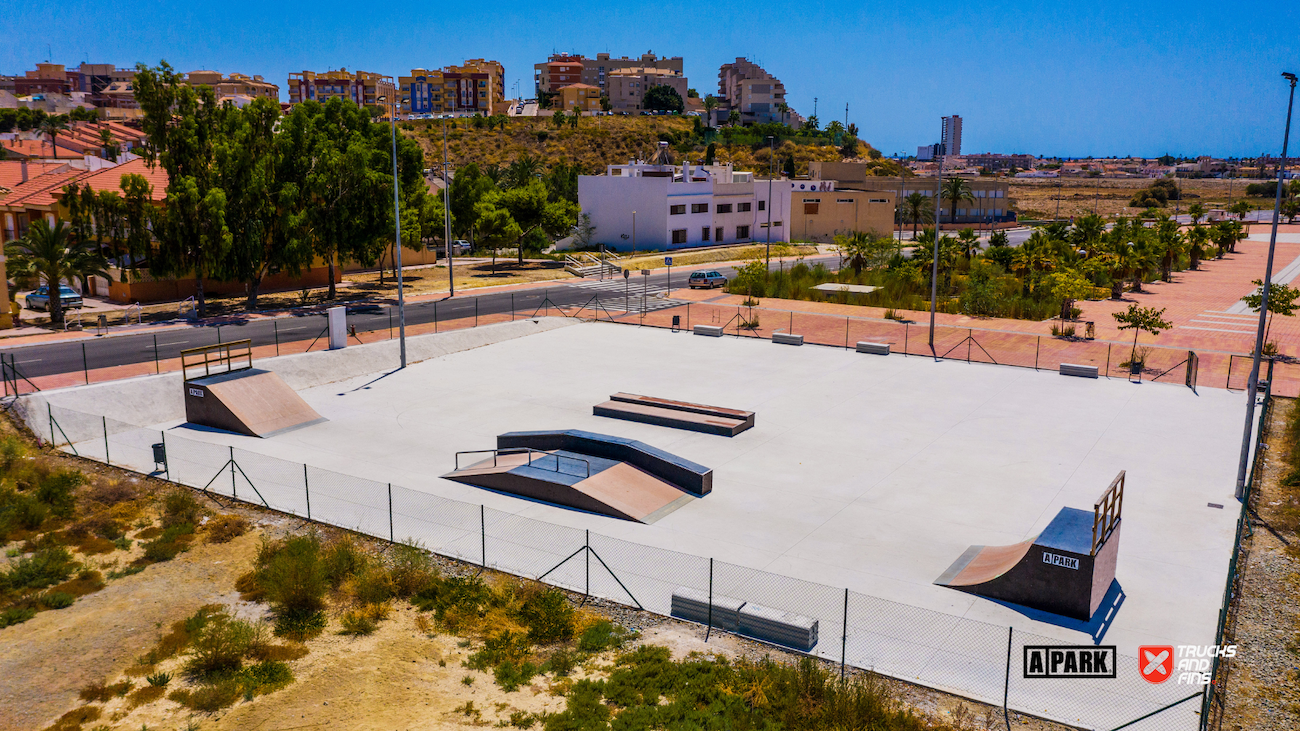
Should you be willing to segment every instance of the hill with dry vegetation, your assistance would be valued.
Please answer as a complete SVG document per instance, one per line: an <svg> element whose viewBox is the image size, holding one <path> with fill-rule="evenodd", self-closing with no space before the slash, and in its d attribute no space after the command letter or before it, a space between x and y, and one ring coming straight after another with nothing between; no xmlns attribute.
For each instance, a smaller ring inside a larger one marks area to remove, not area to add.
<svg viewBox="0 0 1300 731"><path fill-rule="evenodd" d="M731 162L737 170L768 171L772 153L761 139L751 140L742 134L730 142L727 133L714 130L699 135L692 118L671 116L582 117L577 127L557 128L549 117L511 117L500 127L475 126L470 119L450 121L447 131L447 153L453 169L472 162L481 166L505 166L526 154L539 158L547 168L562 160L592 174L608 165L625 163L633 159L647 159L655 153L661 141L669 142L674 160L688 159L696 164L705 160L710 140L714 145L716 162ZM844 159L840 149L827 140L795 137L783 140L776 150L778 171L785 160L793 156L796 175L807 175L809 161L838 161ZM427 120L402 123L403 133L417 140L425 152L426 166L437 170L443 158L443 122ZM872 167L881 169L880 174L896 174L896 166L888 160L870 160L871 146L859 142L858 152Z"/></svg>

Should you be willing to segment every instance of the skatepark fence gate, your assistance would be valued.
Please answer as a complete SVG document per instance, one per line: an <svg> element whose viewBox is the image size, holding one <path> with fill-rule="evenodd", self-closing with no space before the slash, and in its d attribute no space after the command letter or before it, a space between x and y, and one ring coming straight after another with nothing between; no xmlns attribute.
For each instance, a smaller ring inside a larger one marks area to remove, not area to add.
<svg viewBox="0 0 1300 731"><path fill-rule="evenodd" d="M1154 685L1139 679L1136 657L1117 655L1115 680L1024 678L1022 661L1027 646L1094 645L1098 638L1075 633L1065 641L748 567L632 542L586 530L563 526L388 483L382 483L241 449L188 438L174 430L161 431L25 399L16 408L39 438L68 453L198 489L217 499L236 499L277 512L391 541L409 543L451 559L552 585L579 594L670 616L673 594L684 589L817 620L817 642L806 654L839 665L841 671L864 670L987 704L1009 723L1017 714L1043 718L1083 730L1186 731L1203 728L1203 689L1170 683ZM723 630L711 621L708 633Z"/></svg>

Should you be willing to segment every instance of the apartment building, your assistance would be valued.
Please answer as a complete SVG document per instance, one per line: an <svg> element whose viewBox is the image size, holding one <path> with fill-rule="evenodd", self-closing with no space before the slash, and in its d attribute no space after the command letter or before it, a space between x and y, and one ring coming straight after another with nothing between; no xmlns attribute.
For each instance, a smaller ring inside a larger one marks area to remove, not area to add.
<svg viewBox="0 0 1300 731"><path fill-rule="evenodd" d="M225 76L217 71L200 70L189 72L186 76L187 83L192 86L206 85L212 88L218 101L230 100L250 100L258 98L266 98L278 102L279 98L279 86L266 81L259 74L251 77L236 72Z"/></svg>
<svg viewBox="0 0 1300 731"><path fill-rule="evenodd" d="M855 233L869 233L886 236L893 230L896 193L885 190L860 190L848 187L842 181L826 180L788 180L791 190L788 233L793 241L803 241L817 243L833 243L836 235L849 235Z"/></svg>
<svg viewBox="0 0 1300 731"><path fill-rule="evenodd" d="M917 177L875 176L866 171L865 163L812 161L809 166L811 180L835 180L840 187L869 191L890 192L897 201L917 192L932 199L936 192L937 181L935 177ZM967 178L975 200L958 202L956 222L969 224L1010 221L1015 219L1008 202L1009 182L1000 178L975 177ZM945 199L941 208L944 224L951 222L952 203Z"/></svg>
<svg viewBox="0 0 1300 731"><path fill-rule="evenodd" d="M647 91L655 86L668 86L674 89L684 101L687 96L687 78L670 68L644 67L630 67L617 70L607 75L606 94L610 101L613 112L641 113L644 109L643 99Z"/></svg>
<svg viewBox="0 0 1300 731"><path fill-rule="evenodd" d="M719 106L714 110L714 123L725 121L733 110L740 114L742 123L750 124L755 123L782 122L798 126L803 120L785 105L786 91L783 83L759 66L743 58L737 58L734 63L725 64L720 68L718 91Z"/></svg>
<svg viewBox="0 0 1300 731"><path fill-rule="evenodd" d="M1007 170L1012 167L1024 169L1032 167L1037 161L1034 156L1025 154L1005 154L983 153L981 154L970 154L962 156L963 165L995 171Z"/></svg>
<svg viewBox="0 0 1300 731"><path fill-rule="evenodd" d="M579 203L583 212L591 216L596 240L611 250L670 250L711 245L767 241L768 205L771 205L772 241L785 241L791 192L788 180L756 180L751 172L735 172L729 164L709 166L658 164L636 161L608 166L604 175L579 176Z"/></svg>
<svg viewBox="0 0 1300 731"><path fill-rule="evenodd" d="M601 99L601 91L596 87L588 84L574 83L560 89L558 99L551 105L566 112L593 112L602 110Z"/></svg>
<svg viewBox="0 0 1300 731"><path fill-rule="evenodd" d="M622 57L614 58L608 53L598 53L594 59L577 54L552 54L546 62L535 64L535 91L539 95L556 93L563 87L572 83L583 83L597 87L605 94L609 94L609 75L616 71L637 68L649 68L664 69L684 78L684 64L682 56L666 57L656 56L651 50L637 58ZM575 80L574 74L580 75Z"/></svg>
<svg viewBox="0 0 1300 731"><path fill-rule="evenodd" d="M941 131L942 154L952 156L961 156L962 126L962 118L958 115L942 116Z"/></svg>
<svg viewBox="0 0 1300 731"><path fill-rule="evenodd" d="M305 71L289 75L287 89L291 105L313 100L324 103L333 98L340 98L362 106L382 106L385 115L390 116L395 114L397 106L397 88L392 77L365 71L348 72L344 67L334 71L320 72ZM385 100L382 104L378 101L382 96Z"/></svg>
<svg viewBox="0 0 1300 731"><path fill-rule="evenodd" d="M472 59L459 66L448 66L442 69L412 69L409 75L398 78L402 103L399 110L402 114L451 113L477 113L488 115L505 110L504 66L495 60Z"/></svg>

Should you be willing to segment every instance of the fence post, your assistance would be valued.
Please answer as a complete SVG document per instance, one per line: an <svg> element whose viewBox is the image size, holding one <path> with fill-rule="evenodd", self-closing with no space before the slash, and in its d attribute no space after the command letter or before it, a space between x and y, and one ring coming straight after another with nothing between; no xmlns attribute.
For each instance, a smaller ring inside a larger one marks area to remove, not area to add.
<svg viewBox="0 0 1300 731"><path fill-rule="evenodd" d="M48 401L47 403L47 411L49 418L49 427L50 443L51 447L55 447L54 428L54 421L52 415L52 407Z"/></svg>
<svg viewBox="0 0 1300 731"><path fill-rule="evenodd" d="M435 299L433 309L434 315L435 333L439 332L438 331L438 319L437 306L437 302Z"/></svg>
<svg viewBox="0 0 1300 731"><path fill-rule="evenodd" d="M308 467L306 463L303 464L304 480L304 487L306 502L307 518L310 522L311 519L310 498L308 472Z"/></svg>
<svg viewBox="0 0 1300 731"><path fill-rule="evenodd" d="M481 537L481 567L486 569L486 544L485 521L485 506L481 504L480 509Z"/></svg>
<svg viewBox="0 0 1300 731"><path fill-rule="evenodd" d="M154 357L156 369L156 374L160 372L160 365L158 351L157 337L156 333L153 335Z"/></svg>
<svg viewBox="0 0 1300 731"><path fill-rule="evenodd" d="M106 464L111 466L111 460L109 456L109 445L106 421L106 416L101 416L103 428L105 447L105 460Z"/></svg>
<svg viewBox="0 0 1300 731"><path fill-rule="evenodd" d="M391 483L387 483L388 501L388 509L390 520L390 543L395 543L394 534L393 509L392 508L392 487Z"/></svg>
<svg viewBox="0 0 1300 731"><path fill-rule="evenodd" d="M691 328L690 321L690 304L688 301L687 306L687 315L686 320L687 326L686 328L689 333Z"/></svg>
<svg viewBox="0 0 1300 731"><path fill-rule="evenodd" d="M710 557L709 562L708 602L707 615L707 625L705 642L707 642L711 633L712 623L712 610L713 588L714 558Z"/></svg>
<svg viewBox="0 0 1300 731"><path fill-rule="evenodd" d="M222 345L221 331L221 327L219 324L216 326L217 338L217 343Z"/></svg>
<svg viewBox="0 0 1300 731"><path fill-rule="evenodd" d="M479 306L479 301L476 295L474 299L475 311L475 322L474 326L478 328Z"/></svg>
<svg viewBox="0 0 1300 731"><path fill-rule="evenodd" d="M907 357L908 355L908 343L910 327L910 323L904 323L905 327L905 337L904 356Z"/></svg>
<svg viewBox="0 0 1300 731"><path fill-rule="evenodd" d="M235 462L233 452L233 446L229 447L230 453L230 464L232 484L232 498L237 499L237 491Z"/></svg>
<svg viewBox="0 0 1300 731"><path fill-rule="evenodd" d="M1009 686L1014 627L1009 627L1006 665L1004 683L1004 699L1003 703L1004 719L1008 731L1010 731L1008 708Z"/></svg>
<svg viewBox="0 0 1300 731"><path fill-rule="evenodd" d="M393 339L392 309L391 305L387 310L388 323L389 335L390 340Z"/></svg>
<svg viewBox="0 0 1300 731"><path fill-rule="evenodd" d="M849 598L849 590L846 586L844 600L843 627L841 661L841 680L844 681L846 674L846 659L847 637L847 622Z"/></svg>
<svg viewBox="0 0 1300 731"><path fill-rule="evenodd" d="M586 564L585 591L585 596L590 598L590 532L588 528L585 532L585 560Z"/></svg>
<svg viewBox="0 0 1300 731"><path fill-rule="evenodd" d="M514 321L515 317L515 309L514 292L511 292L511 321Z"/></svg>
<svg viewBox="0 0 1300 731"><path fill-rule="evenodd" d="M163 444L165 480L170 481L169 459L167 455L167 451L165 439L165 430L160 430L161 443Z"/></svg>
<svg viewBox="0 0 1300 731"><path fill-rule="evenodd" d="M1111 344L1108 343L1107 359L1106 364L1106 373L1108 378L1110 378L1109 368L1109 364L1111 359Z"/></svg>
<svg viewBox="0 0 1300 731"><path fill-rule="evenodd" d="M83 357L83 372L85 383L89 385L88 370L88 363L86 351L86 346L84 342L81 344L81 348Z"/></svg>
<svg viewBox="0 0 1300 731"><path fill-rule="evenodd" d="M276 351L277 358L280 354L280 344L278 336L278 321L274 320L273 321L274 337L275 341Z"/></svg>
<svg viewBox="0 0 1300 731"><path fill-rule="evenodd" d="M1229 362L1227 374L1227 379L1225 382L1225 389L1230 389L1230 385L1231 373L1233 361L1233 356L1229 353Z"/></svg>
<svg viewBox="0 0 1300 731"><path fill-rule="evenodd" d="M846 330L845 349L847 350L849 346L849 338L850 322L850 318L846 316Z"/></svg>
<svg viewBox="0 0 1300 731"><path fill-rule="evenodd" d="M1035 364L1034 366L1035 370L1038 370L1039 360L1039 354L1041 346L1041 335L1037 336L1036 345L1035 360Z"/></svg>

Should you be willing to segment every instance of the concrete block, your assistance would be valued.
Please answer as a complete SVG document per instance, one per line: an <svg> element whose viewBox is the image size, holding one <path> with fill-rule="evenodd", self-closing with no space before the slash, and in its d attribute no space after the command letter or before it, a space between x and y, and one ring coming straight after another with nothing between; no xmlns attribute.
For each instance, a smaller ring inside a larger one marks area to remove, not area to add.
<svg viewBox="0 0 1300 731"><path fill-rule="evenodd" d="M739 610L739 632L758 639L805 651L809 651L818 643L819 621L809 617L746 602Z"/></svg>
<svg viewBox="0 0 1300 731"><path fill-rule="evenodd" d="M675 617L706 624L712 621L712 626L734 632L739 630L739 614L745 602L728 597L714 596L712 603L712 616L709 611L709 597L706 592L680 587L674 590L671 599L671 615Z"/></svg>
<svg viewBox="0 0 1300 731"><path fill-rule="evenodd" d="M1099 373L1097 366L1061 363L1059 371L1061 375L1091 378L1099 378Z"/></svg>
<svg viewBox="0 0 1300 731"><path fill-rule="evenodd" d="M864 341L860 341L856 343L856 351L862 353L881 355L887 356L890 355L890 344L886 343L880 343Z"/></svg>
<svg viewBox="0 0 1300 731"><path fill-rule="evenodd" d="M802 335L779 332L774 332L772 336L772 342L779 344L793 345L798 346L803 345L804 339Z"/></svg>
<svg viewBox="0 0 1300 731"><path fill-rule="evenodd" d="M696 324L693 328L694 334L715 337L721 337L723 334L723 327L721 326Z"/></svg>

